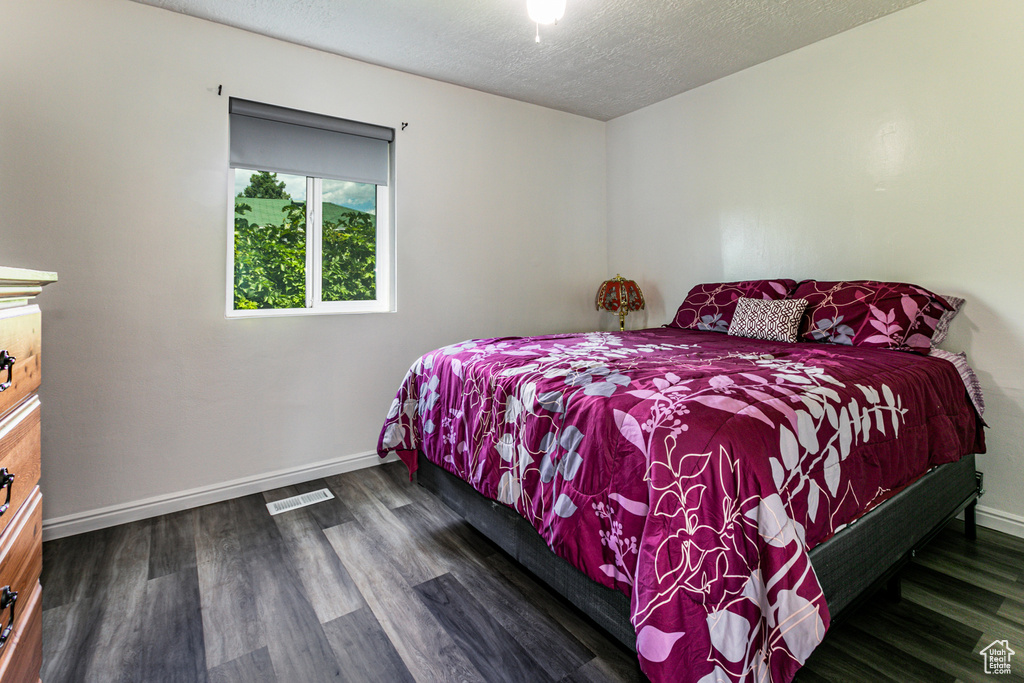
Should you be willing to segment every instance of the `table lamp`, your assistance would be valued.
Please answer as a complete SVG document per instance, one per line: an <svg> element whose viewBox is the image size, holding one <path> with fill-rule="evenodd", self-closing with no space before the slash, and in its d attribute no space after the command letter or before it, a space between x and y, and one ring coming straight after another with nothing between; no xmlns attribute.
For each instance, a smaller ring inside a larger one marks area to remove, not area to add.
<svg viewBox="0 0 1024 683"><path fill-rule="evenodd" d="M635 281L622 278L620 274L613 279L607 280L600 285L596 299L596 308L619 313L620 331L624 331L624 321L627 314L631 311L637 311L645 308L645 302L641 289Z"/></svg>

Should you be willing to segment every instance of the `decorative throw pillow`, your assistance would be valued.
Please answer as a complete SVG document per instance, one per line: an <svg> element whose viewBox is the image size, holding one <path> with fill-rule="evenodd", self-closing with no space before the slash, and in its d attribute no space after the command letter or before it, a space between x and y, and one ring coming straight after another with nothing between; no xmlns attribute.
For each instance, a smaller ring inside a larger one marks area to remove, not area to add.
<svg viewBox="0 0 1024 683"><path fill-rule="evenodd" d="M784 299L792 292L796 285L796 281L785 279L761 280L722 283L708 283L695 286L687 295L672 321L665 326L686 329L708 330L725 333L729 330L737 300L743 298L770 300Z"/></svg>
<svg viewBox="0 0 1024 683"><path fill-rule="evenodd" d="M930 304L921 310L915 324L911 329L907 339L908 346L925 349L934 347L942 343L948 334L950 324L959 312L965 302L963 298L943 295L941 298L950 305L951 310L945 310L937 304Z"/></svg>
<svg viewBox="0 0 1024 683"><path fill-rule="evenodd" d="M802 299L768 300L741 298L736 301L736 307L728 331L728 335L739 336L769 341L796 342L800 323L808 302Z"/></svg>
<svg viewBox="0 0 1024 683"><path fill-rule="evenodd" d="M798 286L792 296L808 300L807 311L801 326L800 337L808 341L820 341L864 347L884 348L927 353L931 345L922 345L920 339L910 339L921 311L930 305L944 311L951 308L943 298L925 289L912 284L870 281L841 281L837 282L803 281Z"/></svg>

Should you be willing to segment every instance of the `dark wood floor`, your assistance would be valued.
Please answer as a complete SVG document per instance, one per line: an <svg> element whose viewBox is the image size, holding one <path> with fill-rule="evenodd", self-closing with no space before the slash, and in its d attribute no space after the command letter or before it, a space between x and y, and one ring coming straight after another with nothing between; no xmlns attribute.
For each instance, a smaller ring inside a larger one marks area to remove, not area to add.
<svg viewBox="0 0 1024 683"><path fill-rule="evenodd" d="M408 482L401 464L395 463L44 544L44 682L71 681L421 681L642 681L634 656L545 589L428 494ZM1018 653L1013 675L998 680L1024 681L1024 540L980 528L978 542L966 542L960 529L951 525L904 572L903 600L897 605L879 596L833 630L798 675L797 681L986 681L979 650L995 639L1007 639ZM264 503L328 485L337 499L271 517Z"/></svg>

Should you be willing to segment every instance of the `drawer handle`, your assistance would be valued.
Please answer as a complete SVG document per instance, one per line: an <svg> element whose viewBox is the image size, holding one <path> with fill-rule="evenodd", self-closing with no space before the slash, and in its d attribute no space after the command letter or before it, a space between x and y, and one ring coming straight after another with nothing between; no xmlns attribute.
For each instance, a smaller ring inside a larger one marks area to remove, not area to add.
<svg viewBox="0 0 1024 683"><path fill-rule="evenodd" d="M9 619L7 625L0 634L0 648L3 648L12 633L15 619L15 605L18 595L17 591L12 591L10 585L3 587L0 597L0 611L10 608Z"/></svg>
<svg viewBox="0 0 1024 683"><path fill-rule="evenodd" d="M13 373L13 369L16 358L10 355L6 349L4 350L0 350L0 372L6 369L8 374L6 382L0 383L0 393L10 387L12 383Z"/></svg>
<svg viewBox="0 0 1024 683"><path fill-rule="evenodd" d="M7 488L6 500L4 504L0 505L0 516L2 516L8 509L10 505L13 486L15 475L8 472L6 467L0 469L0 490Z"/></svg>

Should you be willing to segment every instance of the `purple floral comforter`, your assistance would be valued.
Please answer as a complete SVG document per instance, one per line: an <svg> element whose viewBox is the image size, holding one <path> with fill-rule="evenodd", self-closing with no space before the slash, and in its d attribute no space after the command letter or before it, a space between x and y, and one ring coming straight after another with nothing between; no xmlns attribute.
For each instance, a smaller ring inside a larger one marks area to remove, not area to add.
<svg viewBox="0 0 1024 683"><path fill-rule="evenodd" d="M469 341L427 353L410 368L385 421L377 449L382 456L396 451L413 471L417 449L485 495L509 505L530 521L552 549L598 582L629 594L641 668L654 681L789 681L823 637L830 615L807 551L935 465L984 450L982 430L957 372L948 361L901 352L810 343L786 344L750 340L713 332L670 329L651 330Z"/></svg>

